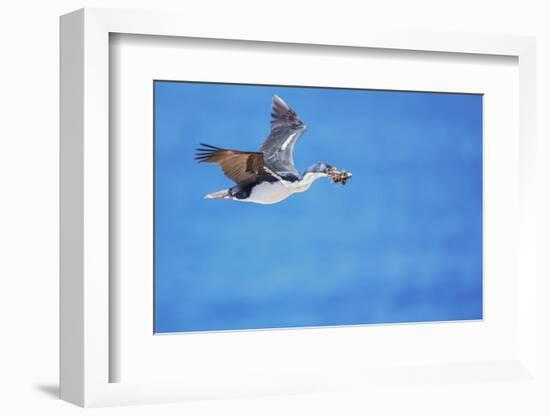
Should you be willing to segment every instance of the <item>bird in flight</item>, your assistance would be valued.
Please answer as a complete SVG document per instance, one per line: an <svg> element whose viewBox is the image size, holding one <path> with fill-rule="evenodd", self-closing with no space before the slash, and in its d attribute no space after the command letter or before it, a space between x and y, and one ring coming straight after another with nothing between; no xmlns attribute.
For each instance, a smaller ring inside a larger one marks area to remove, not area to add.
<svg viewBox="0 0 550 416"><path fill-rule="evenodd" d="M333 182L345 185L346 181L351 178L352 174L345 171L339 171L334 167L324 162L316 163L306 170L302 175L298 173L293 160L294 145L304 132L306 128L295 112L279 97L275 95L272 100L271 127L270 133L258 152L251 152L226 149L201 143L201 147L197 148L195 158L199 163L214 163L219 165L226 177L232 180L236 185L230 188L207 194L204 198L211 199L225 199L262 204L273 204L281 201L296 193L307 191L315 180L325 177L330 178Z"/></svg>

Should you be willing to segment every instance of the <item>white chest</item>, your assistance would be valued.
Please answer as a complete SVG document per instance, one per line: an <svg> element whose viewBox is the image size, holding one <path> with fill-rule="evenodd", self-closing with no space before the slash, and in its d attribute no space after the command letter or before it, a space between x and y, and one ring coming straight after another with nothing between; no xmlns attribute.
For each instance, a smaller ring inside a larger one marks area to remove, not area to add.
<svg viewBox="0 0 550 416"><path fill-rule="evenodd" d="M285 182L272 182L274 183L264 182L254 187L250 195L247 199L239 201L248 202L252 202L262 204L273 204L281 201L287 198L294 193L298 192L302 192L308 189L310 185L298 182Z"/></svg>

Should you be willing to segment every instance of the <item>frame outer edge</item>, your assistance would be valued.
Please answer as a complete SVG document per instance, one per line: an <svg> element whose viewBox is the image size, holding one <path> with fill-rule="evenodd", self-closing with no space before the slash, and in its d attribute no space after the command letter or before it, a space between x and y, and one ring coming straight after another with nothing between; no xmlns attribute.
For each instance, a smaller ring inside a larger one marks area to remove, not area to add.
<svg viewBox="0 0 550 416"><path fill-rule="evenodd" d="M521 361L533 376L539 376L537 360L537 313L535 308L528 308L531 304L540 305L537 301L537 246L536 242L537 234L537 184L536 167L537 157L536 64L536 40L533 36L524 42L524 47L519 56L519 80L520 84L519 97L519 133L521 144L518 153L520 172L519 194L521 203L520 210L520 227L518 257L518 270L523 273L522 277L524 284L518 292L519 339L521 340L519 347L519 354Z"/></svg>
<svg viewBox="0 0 550 416"><path fill-rule="evenodd" d="M83 176L82 180L83 212L83 279L84 343L84 388L83 407L98 406L104 399L105 394L111 386L109 382L109 257L109 72L109 30L101 16L91 10L83 9L83 26L84 39L82 52L84 64L83 93Z"/></svg>
<svg viewBox="0 0 550 416"><path fill-rule="evenodd" d="M83 9L60 17L60 202L60 361L60 398L77 405L84 406L84 239L84 201L83 197L84 137L84 16Z"/></svg>
<svg viewBox="0 0 550 416"><path fill-rule="evenodd" d="M512 56L519 56L532 37L527 36L470 32L438 31L417 28L413 30L392 25L387 22L372 22L368 29L351 25L333 32L320 22L311 21L307 31L291 25L281 31L280 25L267 18L248 19L245 24L237 28L227 16L208 15L209 24L206 28L200 17L189 13L158 11L131 10L97 7L85 8L86 14L93 14L106 25L109 32L161 36L172 36L196 38L317 45L423 51L431 52L463 53Z"/></svg>

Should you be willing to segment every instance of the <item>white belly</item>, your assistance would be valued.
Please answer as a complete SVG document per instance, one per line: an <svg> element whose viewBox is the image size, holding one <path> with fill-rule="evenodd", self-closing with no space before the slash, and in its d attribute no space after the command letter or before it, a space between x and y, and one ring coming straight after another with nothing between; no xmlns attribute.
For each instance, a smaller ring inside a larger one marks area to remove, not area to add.
<svg viewBox="0 0 550 416"><path fill-rule="evenodd" d="M300 186L299 182L287 182L264 182L254 187L250 195L247 199L242 199L238 201L251 202L262 204L273 204L281 201L287 198L294 193L298 192L302 192L309 188L309 183L305 187L303 183Z"/></svg>

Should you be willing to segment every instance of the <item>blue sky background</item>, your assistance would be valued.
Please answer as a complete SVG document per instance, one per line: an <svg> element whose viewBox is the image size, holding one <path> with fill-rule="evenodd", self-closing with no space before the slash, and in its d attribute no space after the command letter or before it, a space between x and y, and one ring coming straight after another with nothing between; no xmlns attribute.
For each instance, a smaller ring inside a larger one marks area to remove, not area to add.
<svg viewBox="0 0 550 416"><path fill-rule="evenodd" d="M155 82L155 332L171 332L478 319L482 318L482 96L473 95L163 82ZM204 200L204 195L233 185L216 165L195 163L193 153L199 142L243 150L258 150L269 130L271 96L278 94L297 112L308 128L295 147L295 161L300 172L318 160L352 172L354 176L345 187L320 179L307 191L274 205L266 206L232 201Z"/></svg>

